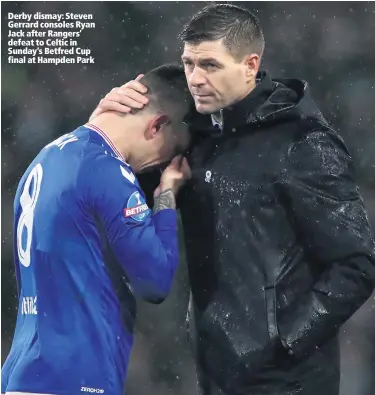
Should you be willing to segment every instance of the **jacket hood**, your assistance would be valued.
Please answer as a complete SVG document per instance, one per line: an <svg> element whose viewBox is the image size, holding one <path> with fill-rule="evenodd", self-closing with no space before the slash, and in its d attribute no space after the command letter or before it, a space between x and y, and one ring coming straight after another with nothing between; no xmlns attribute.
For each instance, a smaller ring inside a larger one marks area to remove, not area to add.
<svg viewBox="0 0 375 395"><path fill-rule="evenodd" d="M328 124L314 102L310 94L309 84L305 81L296 79L271 79L271 76L265 71L260 71L257 76L257 84L255 88L249 95L239 102L222 110L223 118L224 132L230 132L239 127L249 124L262 124L272 122L288 121L304 119L314 119L325 124ZM213 129L210 117L202 115L200 115L193 121L194 129Z"/></svg>

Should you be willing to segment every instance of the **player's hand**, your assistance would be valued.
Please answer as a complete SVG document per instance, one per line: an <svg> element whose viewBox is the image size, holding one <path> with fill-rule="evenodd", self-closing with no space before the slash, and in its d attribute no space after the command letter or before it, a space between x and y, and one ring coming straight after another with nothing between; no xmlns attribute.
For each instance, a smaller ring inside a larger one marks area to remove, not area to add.
<svg viewBox="0 0 375 395"><path fill-rule="evenodd" d="M114 111L122 113L130 113L132 109L140 109L144 107L144 105L148 103L148 98L143 95L148 92L146 87L138 81L143 77L143 74L139 74L136 79L128 82L120 87L115 87L100 101L98 107L94 111L90 117L90 121L102 113L108 111Z"/></svg>
<svg viewBox="0 0 375 395"><path fill-rule="evenodd" d="M176 196L179 190L191 177L191 170L186 158L180 155L175 157L161 175L160 184L156 189L154 193L154 197L158 196L162 192L170 188Z"/></svg>

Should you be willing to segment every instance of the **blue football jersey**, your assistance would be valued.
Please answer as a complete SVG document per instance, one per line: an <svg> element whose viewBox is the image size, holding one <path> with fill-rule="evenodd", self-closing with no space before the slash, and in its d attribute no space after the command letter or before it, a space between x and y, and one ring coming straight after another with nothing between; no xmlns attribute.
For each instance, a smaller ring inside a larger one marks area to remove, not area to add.
<svg viewBox="0 0 375 395"><path fill-rule="evenodd" d="M118 395L122 394L133 340L133 326L136 312L135 297L158 303L166 297L170 289L178 263L177 221L175 210L165 209L153 215L131 167L126 163L109 138L94 125L85 125L51 143L42 149L20 180L14 203L14 256L19 295L18 315L11 351L2 369L2 392L16 391L68 395L80 394L85 392Z"/></svg>

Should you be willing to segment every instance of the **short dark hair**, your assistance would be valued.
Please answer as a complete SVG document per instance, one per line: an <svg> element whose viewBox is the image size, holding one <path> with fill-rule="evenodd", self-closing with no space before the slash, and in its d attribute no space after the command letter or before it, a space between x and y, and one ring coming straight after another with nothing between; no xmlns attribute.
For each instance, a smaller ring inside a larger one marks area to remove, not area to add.
<svg viewBox="0 0 375 395"><path fill-rule="evenodd" d="M248 53L256 53L261 58L263 54L265 43L263 32L257 17L247 9L231 4L214 4L206 7L196 13L184 27L178 38L184 42L195 44L205 41L213 41L223 39L224 44L233 56L237 58L242 57Z"/></svg>
<svg viewBox="0 0 375 395"><path fill-rule="evenodd" d="M182 115L184 117L188 112L193 104L193 100L188 88L183 67L181 65L169 64L164 64L150 71L141 78L140 82L148 88L147 96L149 100L149 104L146 108L167 114L173 120ZM181 114L182 110L185 114Z"/></svg>

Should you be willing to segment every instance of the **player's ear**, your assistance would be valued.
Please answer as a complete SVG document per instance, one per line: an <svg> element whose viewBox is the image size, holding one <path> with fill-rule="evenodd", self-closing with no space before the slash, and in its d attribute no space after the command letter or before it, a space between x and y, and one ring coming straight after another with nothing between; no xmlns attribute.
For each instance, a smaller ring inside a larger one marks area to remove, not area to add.
<svg viewBox="0 0 375 395"><path fill-rule="evenodd" d="M154 138L167 127L170 123L170 118L165 114L157 114L149 123L145 133L145 137L147 141Z"/></svg>

